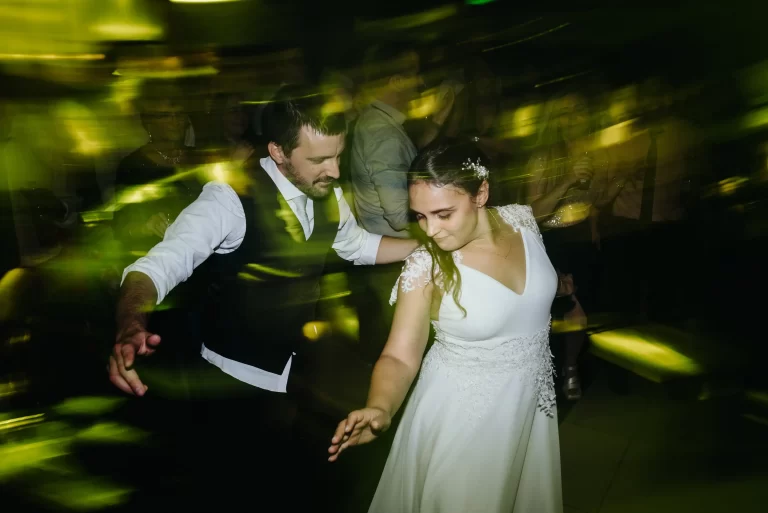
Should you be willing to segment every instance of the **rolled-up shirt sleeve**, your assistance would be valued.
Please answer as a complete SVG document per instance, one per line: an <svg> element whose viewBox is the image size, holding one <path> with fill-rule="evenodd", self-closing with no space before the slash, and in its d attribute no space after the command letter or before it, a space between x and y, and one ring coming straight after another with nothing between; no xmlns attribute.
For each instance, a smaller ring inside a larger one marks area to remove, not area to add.
<svg viewBox="0 0 768 513"><path fill-rule="evenodd" d="M340 222L338 231L332 247L340 257L357 265L371 265L375 264L378 251L382 236L377 234L372 234L359 226L349 206L344 197L340 188L336 188L335 192L339 207Z"/></svg>
<svg viewBox="0 0 768 513"><path fill-rule="evenodd" d="M406 231L409 224L409 203L407 179L407 173L412 162L407 148L400 140L383 131L371 133L369 139L363 143L366 150L366 165L370 174L371 180L379 197L380 205L384 212L383 216L392 229L398 231Z"/></svg>
<svg viewBox="0 0 768 513"><path fill-rule="evenodd" d="M235 191L227 183L211 182L205 185L199 197L182 211L166 232L163 241L154 246L145 256L139 259L124 270L123 281L129 272L141 272L151 279L157 291L157 304L161 303L172 289L190 277L195 269L214 252L222 254L232 252L240 246L244 237L246 227L245 216L242 205Z"/></svg>

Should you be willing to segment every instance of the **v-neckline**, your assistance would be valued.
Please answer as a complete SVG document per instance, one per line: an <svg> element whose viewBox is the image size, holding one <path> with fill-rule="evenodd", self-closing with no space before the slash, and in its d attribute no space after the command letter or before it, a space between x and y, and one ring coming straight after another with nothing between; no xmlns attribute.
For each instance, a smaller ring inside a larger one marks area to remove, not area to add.
<svg viewBox="0 0 768 513"><path fill-rule="evenodd" d="M523 297L527 291L530 279L530 270L528 245L525 239L525 235L522 229L517 229L516 232L520 234L523 246L524 252L525 276L525 283L522 292L518 293L497 279L473 267L467 265L462 262L463 257L458 249L459 256L457 265L471 270L479 274L496 283L511 293L518 297Z"/></svg>

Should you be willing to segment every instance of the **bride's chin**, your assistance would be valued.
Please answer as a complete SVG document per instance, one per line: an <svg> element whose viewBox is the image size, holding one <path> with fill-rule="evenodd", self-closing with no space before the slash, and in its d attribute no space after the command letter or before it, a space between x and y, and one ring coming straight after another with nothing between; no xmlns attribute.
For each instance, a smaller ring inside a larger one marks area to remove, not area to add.
<svg viewBox="0 0 768 513"><path fill-rule="evenodd" d="M438 241L433 239L434 243L442 250L447 252L451 252L456 250L460 248L459 247L451 242L452 241L446 240Z"/></svg>

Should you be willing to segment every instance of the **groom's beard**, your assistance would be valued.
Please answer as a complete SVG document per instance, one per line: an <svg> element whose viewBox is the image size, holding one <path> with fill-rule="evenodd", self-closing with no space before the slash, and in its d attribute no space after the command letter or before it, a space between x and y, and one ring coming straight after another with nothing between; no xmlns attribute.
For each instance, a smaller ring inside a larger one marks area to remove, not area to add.
<svg viewBox="0 0 768 513"><path fill-rule="evenodd" d="M284 167L287 177L299 190L310 198L315 199L322 199L328 196L333 189L333 186L336 180L328 177L322 177L317 179L311 183L299 175L290 162L286 160Z"/></svg>

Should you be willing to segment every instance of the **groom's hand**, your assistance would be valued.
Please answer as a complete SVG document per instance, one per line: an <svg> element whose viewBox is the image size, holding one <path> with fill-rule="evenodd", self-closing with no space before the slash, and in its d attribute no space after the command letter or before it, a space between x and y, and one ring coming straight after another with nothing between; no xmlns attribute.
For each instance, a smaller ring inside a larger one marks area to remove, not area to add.
<svg viewBox="0 0 768 513"><path fill-rule="evenodd" d="M140 396L144 395L148 387L141 382L137 373L133 368L137 356L147 356L153 354L161 339L158 335L147 332L143 327L134 326L119 333L109 360L109 372L110 380L117 388L129 394Z"/></svg>
<svg viewBox="0 0 768 513"><path fill-rule="evenodd" d="M382 409L376 408L365 408L350 413L347 418L340 422L338 425L328 451L331 455L327 461L333 462L337 460L340 454L350 446L358 445L368 443L376 438L390 427L391 423L391 415Z"/></svg>

